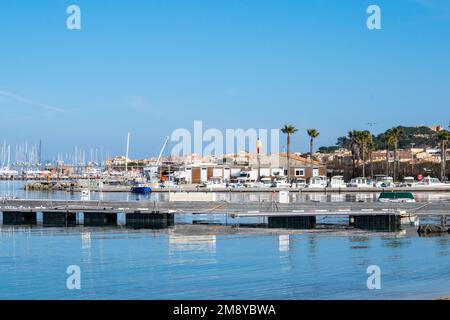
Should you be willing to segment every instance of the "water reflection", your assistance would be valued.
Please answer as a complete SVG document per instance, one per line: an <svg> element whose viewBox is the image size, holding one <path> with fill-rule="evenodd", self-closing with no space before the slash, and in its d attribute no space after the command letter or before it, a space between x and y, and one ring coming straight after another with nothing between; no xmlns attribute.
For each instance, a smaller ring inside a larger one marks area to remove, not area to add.
<svg viewBox="0 0 450 320"><path fill-rule="evenodd" d="M0 181L0 197L9 196L13 196L25 199L43 199L50 200L54 199L73 200L79 200L81 196L79 192L53 191L55 192L37 191L30 191L22 189L26 181ZM355 202L372 202L377 201L378 193L333 193L319 192L307 193L299 191L290 191L290 198L291 202L342 202L346 201ZM168 193L164 192L156 192L145 195L138 195L127 192L91 192L91 200L146 201L168 201ZM218 192L216 199L219 201L244 202L244 201L259 202L271 202L277 199L277 195L272 192L262 192L258 193L245 191L247 192ZM450 193L446 192L414 192L417 202L436 201L450 201Z"/></svg>
<svg viewBox="0 0 450 320"><path fill-rule="evenodd" d="M282 252L288 252L290 249L290 240L289 235L279 235L279 251Z"/></svg>
<svg viewBox="0 0 450 320"><path fill-rule="evenodd" d="M91 233L88 231L82 231L81 234L82 246L82 250L86 250L91 248Z"/></svg>
<svg viewBox="0 0 450 320"><path fill-rule="evenodd" d="M448 262L450 237L421 238L415 233L377 233L362 231L349 233L345 230L332 232L289 230L274 230L225 226L179 225L171 229L159 230L134 230L122 228L95 228L91 227L59 228L0 226L0 276L2 283L0 290L0 298L36 299L69 298L100 299L104 298L169 299L350 299L416 297L431 298L449 293L450 279L448 272ZM83 290L76 293L68 292L64 285L66 279L65 268L71 264L79 265L83 273ZM367 265L379 265L383 274L383 291L370 293L365 287ZM47 285L42 289L42 280Z"/></svg>
<svg viewBox="0 0 450 320"><path fill-rule="evenodd" d="M188 235L176 234L174 230L169 230L169 248L170 252L185 251L196 251L207 252L212 254L216 253L216 235Z"/></svg>

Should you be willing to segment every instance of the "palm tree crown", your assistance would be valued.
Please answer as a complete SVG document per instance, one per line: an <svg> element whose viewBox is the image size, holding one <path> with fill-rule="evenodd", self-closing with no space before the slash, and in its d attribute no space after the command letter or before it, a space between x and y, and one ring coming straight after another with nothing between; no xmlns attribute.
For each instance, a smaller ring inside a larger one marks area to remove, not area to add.
<svg viewBox="0 0 450 320"><path fill-rule="evenodd" d="M283 125L285 126L281 129L282 133L289 135L291 135L297 132L299 130L292 125Z"/></svg>
<svg viewBox="0 0 450 320"><path fill-rule="evenodd" d="M318 137L320 133L319 132L319 131L313 128L309 128L311 129L307 129L307 134L309 135L310 139L310 161L311 173L311 177L313 174L313 162L314 144L314 139Z"/></svg>
<svg viewBox="0 0 450 320"><path fill-rule="evenodd" d="M310 137L314 139L315 138L317 138L320 134L317 130L312 128L313 129L307 129L307 133Z"/></svg>
<svg viewBox="0 0 450 320"><path fill-rule="evenodd" d="M282 127L281 130L282 132L287 135L287 171L288 181L290 184L291 180L290 163L291 136L292 135L298 131L299 130L292 125L288 124L289 125L284 125L283 129Z"/></svg>

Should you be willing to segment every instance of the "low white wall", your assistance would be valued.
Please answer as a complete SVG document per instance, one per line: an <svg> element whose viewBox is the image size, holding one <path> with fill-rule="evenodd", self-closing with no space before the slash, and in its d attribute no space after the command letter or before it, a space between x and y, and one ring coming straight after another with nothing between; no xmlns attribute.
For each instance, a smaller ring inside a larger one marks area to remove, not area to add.
<svg viewBox="0 0 450 320"><path fill-rule="evenodd" d="M169 195L169 200L170 202L183 201L192 201L190 202L199 201L216 201L216 193L207 192L191 192L193 193L187 192L178 192L174 193L170 192Z"/></svg>

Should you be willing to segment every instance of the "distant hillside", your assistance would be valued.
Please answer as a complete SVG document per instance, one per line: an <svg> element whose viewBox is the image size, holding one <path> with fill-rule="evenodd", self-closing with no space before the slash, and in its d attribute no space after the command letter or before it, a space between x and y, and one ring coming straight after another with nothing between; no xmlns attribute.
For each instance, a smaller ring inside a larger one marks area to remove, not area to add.
<svg viewBox="0 0 450 320"><path fill-rule="evenodd" d="M414 143L414 147L418 148L435 147L439 145L438 133L425 126L413 127L397 126L403 131L403 135L399 138L399 148L402 149L410 148L412 143ZM348 138L344 136L338 138L335 146L324 146L319 148L319 152L328 153L332 152L340 147L344 147L348 148ZM386 149L386 144L381 140L386 133L386 131L373 137L377 149Z"/></svg>
<svg viewBox="0 0 450 320"><path fill-rule="evenodd" d="M422 148L429 147L434 147L439 145L438 133L425 126L417 127L410 127L398 126L397 128L402 129L403 133L399 140L399 148L403 149L411 147L411 143L414 143L414 147ZM381 149L385 149L387 145L382 142L382 137L387 132L384 132L375 137L375 141L377 148Z"/></svg>

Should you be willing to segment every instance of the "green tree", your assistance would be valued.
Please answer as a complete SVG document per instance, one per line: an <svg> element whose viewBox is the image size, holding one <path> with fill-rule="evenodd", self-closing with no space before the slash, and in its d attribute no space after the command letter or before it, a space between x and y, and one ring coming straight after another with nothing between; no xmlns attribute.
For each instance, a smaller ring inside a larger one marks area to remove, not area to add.
<svg viewBox="0 0 450 320"><path fill-rule="evenodd" d="M388 129L386 132L381 135L380 135L379 139L384 146L386 150L386 169L385 173L387 177L388 176L390 175L390 148L393 144L392 136L391 133L391 129Z"/></svg>
<svg viewBox="0 0 450 320"><path fill-rule="evenodd" d="M373 163L373 151L377 150L376 149L376 144L374 140L372 135L371 134L370 139L367 145L369 157L370 165L370 175L373 179L374 176Z"/></svg>
<svg viewBox="0 0 450 320"><path fill-rule="evenodd" d="M287 140L287 163L288 179L289 184L291 181L290 162L291 152L291 136L297 132L299 130L292 125L286 125L282 128L281 129L282 133L286 134Z"/></svg>
<svg viewBox="0 0 450 320"><path fill-rule="evenodd" d="M353 133L355 137L355 141L359 149L359 151L360 157L362 161L362 176L365 177L366 175L366 161L369 151L369 144L371 140L371 135L369 131L365 130L366 131L354 131Z"/></svg>
<svg viewBox="0 0 450 320"><path fill-rule="evenodd" d="M352 156L352 175L353 179L355 177L356 167L356 161L359 160L360 156L360 151L358 143L358 131L354 130L352 130L348 132L347 141L347 148L350 149Z"/></svg>
<svg viewBox="0 0 450 320"><path fill-rule="evenodd" d="M310 138L310 160L311 174L312 176L313 169L313 165L314 143L314 139L318 137L320 134L316 129L310 128L312 129L307 129L307 133Z"/></svg>
<svg viewBox="0 0 450 320"><path fill-rule="evenodd" d="M439 130L438 137L440 142L441 152L441 180L444 181L446 177L446 157L448 141L450 140L450 134L449 132L445 130L441 130L440 132Z"/></svg>
<svg viewBox="0 0 450 320"><path fill-rule="evenodd" d="M393 172L393 178L394 182L397 180L397 176L399 164L399 160L397 155L398 153L398 146L400 137L404 134L403 129L399 127L395 127L389 130L388 131L388 138L387 140L390 146L391 145L394 149L394 153Z"/></svg>

